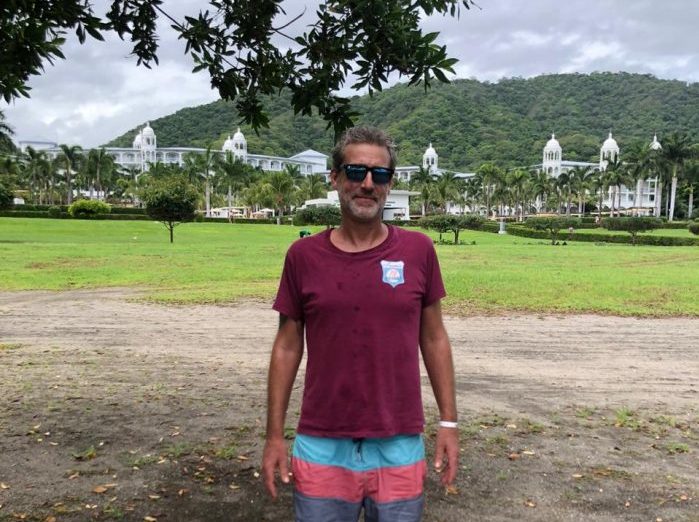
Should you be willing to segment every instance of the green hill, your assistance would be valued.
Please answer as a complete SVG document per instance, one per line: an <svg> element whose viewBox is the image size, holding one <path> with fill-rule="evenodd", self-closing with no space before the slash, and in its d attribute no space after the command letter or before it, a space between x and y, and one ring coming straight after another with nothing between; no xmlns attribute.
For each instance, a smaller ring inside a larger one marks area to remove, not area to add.
<svg viewBox="0 0 699 522"><path fill-rule="evenodd" d="M423 152L431 140L439 154L441 167L459 170L472 170L485 161L493 161L504 166L533 164L541 161L541 151L551 132L555 132L564 150L564 160L596 160L602 142L611 128L621 148L636 140L650 143L655 131L662 143L663 135L675 130L687 132L695 141L699 141L699 84L670 80L661 80L649 75L619 73L546 75L529 79L513 78L492 83L473 80L457 80L450 84L436 84L430 89L398 85L372 96L353 97L353 105L362 115L358 122L373 124L387 129L400 145L400 164L420 164ZM248 140L248 150L253 153L288 156L311 147L328 154L332 146L332 133L319 118L295 117L285 94L269 101L270 128L262 130L258 136L250 128L240 127ZM205 105L185 109L151 122L158 138L159 146L205 146L210 143L219 149L228 134L235 131L239 119L231 102L219 101ZM108 143L114 146L130 146L137 128Z"/></svg>

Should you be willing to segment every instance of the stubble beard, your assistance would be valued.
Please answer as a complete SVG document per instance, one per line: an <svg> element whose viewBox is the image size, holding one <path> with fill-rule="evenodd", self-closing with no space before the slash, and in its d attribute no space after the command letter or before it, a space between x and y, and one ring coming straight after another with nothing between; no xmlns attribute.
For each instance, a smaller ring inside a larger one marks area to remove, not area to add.
<svg viewBox="0 0 699 522"><path fill-rule="evenodd" d="M368 222L375 220L382 215L382 211L384 206L379 197L375 194L366 196L375 198L372 205L367 205L359 203L354 197L350 197L345 203L343 213L355 221Z"/></svg>

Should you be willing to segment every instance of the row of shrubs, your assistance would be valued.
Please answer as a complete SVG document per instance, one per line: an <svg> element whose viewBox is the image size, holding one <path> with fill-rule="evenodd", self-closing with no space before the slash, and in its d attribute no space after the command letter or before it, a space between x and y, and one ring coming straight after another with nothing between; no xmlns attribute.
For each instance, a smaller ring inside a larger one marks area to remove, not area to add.
<svg viewBox="0 0 699 522"><path fill-rule="evenodd" d="M16 211L44 211L46 212L54 209L58 209L64 213L69 213L69 208L73 205L43 205L24 204L22 205L16 205L10 208ZM79 200L72 204L75 205L84 201L95 201L106 205L110 208L109 213L114 214L142 215L146 215L145 208L130 207L112 206L96 200Z"/></svg>
<svg viewBox="0 0 699 522"><path fill-rule="evenodd" d="M633 244L633 238L629 235L618 235L587 233L583 234L562 232L559 237L562 240L567 240L587 242ZM641 235L636 237L635 244L640 245L669 246L699 246L699 238L685 237L687 238L653 235ZM506 229L509 235L539 239L552 240L551 235L548 231L532 229L522 225L511 225ZM698 232L694 232L699 234L699 223L697 223Z"/></svg>

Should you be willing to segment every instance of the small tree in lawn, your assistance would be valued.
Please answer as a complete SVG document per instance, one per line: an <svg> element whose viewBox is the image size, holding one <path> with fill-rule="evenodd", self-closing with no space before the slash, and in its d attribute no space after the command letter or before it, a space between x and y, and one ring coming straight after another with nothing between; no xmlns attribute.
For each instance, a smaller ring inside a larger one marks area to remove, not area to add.
<svg viewBox="0 0 699 522"><path fill-rule="evenodd" d="M554 217L533 217L527 219L525 223L526 226L537 230L544 230L550 233L551 243L553 245L557 244L558 235L561 229L567 229L579 227L581 220L576 218Z"/></svg>
<svg viewBox="0 0 699 522"><path fill-rule="evenodd" d="M636 244L637 233L649 231L662 227L662 222L659 218L651 217L619 217L617 218L608 218L603 220L602 225L605 229L615 231L625 231L631 234L632 238L632 245Z"/></svg>
<svg viewBox="0 0 699 522"><path fill-rule="evenodd" d="M442 233L451 232L454 234L454 245L459 244L459 235L461 230L466 229L476 230L480 228L485 220L482 217L474 215L465 215L439 214L423 218L420 221L423 228L432 229L439 233L439 241L442 242Z"/></svg>
<svg viewBox="0 0 699 522"><path fill-rule="evenodd" d="M699 235L699 221L696 221L689 224L688 227L689 230L692 234Z"/></svg>
<svg viewBox="0 0 699 522"><path fill-rule="evenodd" d="M172 176L161 179L153 180L148 187L144 190L142 198L146 206L146 212L152 219L162 222L169 231L171 244L173 241L173 229L181 223L194 220L197 198L198 194L193 186L182 176Z"/></svg>

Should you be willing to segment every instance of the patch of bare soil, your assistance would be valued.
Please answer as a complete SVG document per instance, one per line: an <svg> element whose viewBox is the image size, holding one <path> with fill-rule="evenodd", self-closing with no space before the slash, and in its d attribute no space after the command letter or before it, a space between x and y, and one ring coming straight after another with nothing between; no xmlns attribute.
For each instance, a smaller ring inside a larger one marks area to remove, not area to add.
<svg viewBox="0 0 699 522"><path fill-rule="evenodd" d="M268 303L246 302L230 306L169 307L129 301L132 291L104 290L97 291L1 293L0 303L0 521L156 520L167 521L292 520L291 491L286 489L278 502L271 502L264 493L258 473L263 440L266 367L277 321ZM518 316L451 318L446 320L455 353L462 439L458 492L446 494L432 473L428 479L425 521L581 521L699 521L699 319L635 319L595 316ZM435 410L426 378L424 382L430 444ZM292 438L301 384L298 380L288 421Z"/></svg>

